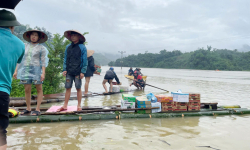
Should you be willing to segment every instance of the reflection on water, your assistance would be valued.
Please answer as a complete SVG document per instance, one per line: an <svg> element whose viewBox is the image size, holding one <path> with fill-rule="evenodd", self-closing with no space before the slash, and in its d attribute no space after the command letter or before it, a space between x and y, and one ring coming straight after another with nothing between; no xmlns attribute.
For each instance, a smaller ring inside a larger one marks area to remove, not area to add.
<svg viewBox="0 0 250 150"><path fill-rule="evenodd" d="M109 120L65 122L55 123L11 124L8 129L8 143L10 149L63 149L67 150L72 149L129 149L160 149L191 149L208 149L196 146L209 146L220 149L250 149L249 139L250 131L250 115L243 115L241 116L226 116L198 117L135 119ZM201 93L201 102L217 101L221 105L239 104L243 107L250 107L249 102L250 82L248 79L250 72L209 71L193 70L159 69L142 68L142 73L148 76L147 83L170 91L177 91L178 89L189 92L197 92ZM87 106L104 106L120 104L121 94L115 95L91 97L82 100L82 105ZM94 76L90 82L90 91L95 92L100 92L105 91L101 85L104 75L99 76ZM139 90L128 92L136 96L140 96L145 95L151 92L155 94L166 94L166 92L147 86L144 92ZM132 83L123 77L127 72L128 68L114 68L124 86ZM42 104L42 107L54 105L62 105L63 103ZM69 105L77 105L77 100L70 100ZM104 74L108 67L103 67Z"/></svg>

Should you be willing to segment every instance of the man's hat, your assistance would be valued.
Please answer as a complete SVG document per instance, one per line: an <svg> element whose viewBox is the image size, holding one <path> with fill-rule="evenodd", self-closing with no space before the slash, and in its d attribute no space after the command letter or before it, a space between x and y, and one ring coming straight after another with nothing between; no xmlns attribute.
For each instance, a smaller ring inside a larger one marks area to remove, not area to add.
<svg viewBox="0 0 250 150"><path fill-rule="evenodd" d="M87 50L87 57L93 56L92 55L96 52L93 50Z"/></svg>
<svg viewBox="0 0 250 150"><path fill-rule="evenodd" d="M68 30L64 32L64 36L70 41L71 41L71 32L75 32L79 34L80 36L80 41L82 41L84 43L86 41L85 37L81 34L82 33L76 30Z"/></svg>
<svg viewBox="0 0 250 150"><path fill-rule="evenodd" d="M37 42L38 43L43 43L47 41L48 37L44 32L37 30L33 29L35 30L26 31L23 35L23 37L26 41L30 42L30 36L32 32L39 32L40 34L40 36Z"/></svg>
<svg viewBox="0 0 250 150"><path fill-rule="evenodd" d="M0 10L0 26L4 27L19 26L21 25L16 19L15 15L11 12L4 9L2 10Z"/></svg>

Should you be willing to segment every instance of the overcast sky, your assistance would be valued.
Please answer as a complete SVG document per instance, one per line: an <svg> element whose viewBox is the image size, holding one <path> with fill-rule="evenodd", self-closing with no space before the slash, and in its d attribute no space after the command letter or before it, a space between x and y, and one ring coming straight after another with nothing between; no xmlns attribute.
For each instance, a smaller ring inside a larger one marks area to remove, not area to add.
<svg viewBox="0 0 250 150"><path fill-rule="evenodd" d="M87 48L102 52L110 52L119 53L116 51L125 51L129 54L136 53L143 53L146 51L154 53L158 52L163 49L170 50L192 51L200 47L206 47L208 44L215 48L239 49L245 44L250 45L250 8L250 0L24 0L19 3L14 12L17 16L20 23L24 24L28 24L32 27L36 26L45 27L49 32L63 34L65 30L76 29L82 32L90 32L86 37L88 43Z"/></svg>

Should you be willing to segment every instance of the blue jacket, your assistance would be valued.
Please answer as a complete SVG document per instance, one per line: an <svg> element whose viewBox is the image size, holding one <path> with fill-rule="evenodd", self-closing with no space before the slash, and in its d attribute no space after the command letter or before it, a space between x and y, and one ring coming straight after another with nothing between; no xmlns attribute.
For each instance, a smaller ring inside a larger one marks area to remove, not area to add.
<svg viewBox="0 0 250 150"><path fill-rule="evenodd" d="M12 77L16 67L16 64L21 62L25 51L25 47L23 42L14 35L12 34L10 29L8 28L1 28L0 26L0 91L10 94L11 90Z"/></svg>
<svg viewBox="0 0 250 150"><path fill-rule="evenodd" d="M87 57L87 50L84 44L80 44L78 45L81 50L81 73L86 73L87 68L88 64ZM67 56L67 51L68 47L72 44L70 44L66 46L64 60L63 67L63 71L66 71L67 65L66 66Z"/></svg>

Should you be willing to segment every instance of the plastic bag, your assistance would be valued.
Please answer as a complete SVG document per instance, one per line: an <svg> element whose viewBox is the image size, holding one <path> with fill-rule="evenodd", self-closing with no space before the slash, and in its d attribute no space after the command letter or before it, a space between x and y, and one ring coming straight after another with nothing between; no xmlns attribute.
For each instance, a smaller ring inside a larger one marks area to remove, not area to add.
<svg viewBox="0 0 250 150"><path fill-rule="evenodd" d="M146 95L147 97L147 99L152 100L150 101L154 103L157 102L157 98L155 97L153 93L150 93Z"/></svg>

